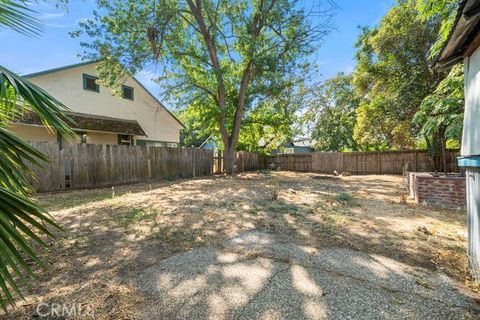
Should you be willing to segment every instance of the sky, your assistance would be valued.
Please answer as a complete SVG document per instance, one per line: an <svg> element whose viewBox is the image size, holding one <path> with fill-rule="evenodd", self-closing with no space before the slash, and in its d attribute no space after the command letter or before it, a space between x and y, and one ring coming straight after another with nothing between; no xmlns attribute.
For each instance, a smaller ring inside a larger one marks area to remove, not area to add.
<svg viewBox="0 0 480 320"><path fill-rule="evenodd" d="M39 38L31 38L17 33L8 29L0 29L0 38L2 45L0 52L0 64L19 74L26 74L76 63L81 62L78 55L83 52L78 39L72 39L68 33L78 29L78 21L91 17L96 5L93 0L72 0L69 5L68 12L62 9L56 8L54 4L46 2L41 2L34 8L44 25L44 31ZM355 65L354 57L355 51L354 44L359 34L359 26L372 26L378 24L382 16L395 4L395 0L335 0L337 7L333 20L334 30L324 39L322 45L312 58L319 67L318 79L327 79L335 75L339 72L351 72ZM155 76L151 71L146 70L134 76L154 95L160 95L160 88L150 80Z"/></svg>

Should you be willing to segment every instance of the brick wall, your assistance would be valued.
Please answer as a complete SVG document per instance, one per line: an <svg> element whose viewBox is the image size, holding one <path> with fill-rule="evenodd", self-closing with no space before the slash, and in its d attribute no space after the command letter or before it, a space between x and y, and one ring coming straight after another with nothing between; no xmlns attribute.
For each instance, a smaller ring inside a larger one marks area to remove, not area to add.
<svg viewBox="0 0 480 320"><path fill-rule="evenodd" d="M445 176L435 177L428 173L409 172L407 175L407 186L409 190L410 197L414 199L416 203L427 205L458 209L464 208L466 205L466 188L465 177L453 176L443 177Z"/></svg>

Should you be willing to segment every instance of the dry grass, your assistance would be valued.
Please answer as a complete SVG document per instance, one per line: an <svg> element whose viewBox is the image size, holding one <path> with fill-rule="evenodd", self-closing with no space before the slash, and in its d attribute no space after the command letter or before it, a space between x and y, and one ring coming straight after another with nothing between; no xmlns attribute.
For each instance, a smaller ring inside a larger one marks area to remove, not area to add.
<svg viewBox="0 0 480 320"><path fill-rule="evenodd" d="M96 318L133 318L135 304L143 298L126 285L125 279L134 276L153 264L175 253L206 245L222 245L225 239L251 229L278 232L291 237L293 241L318 247L339 246L382 254L404 262L433 269L440 268L458 281L465 282L475 290L466 273L466 237L465 212L450 211L418 206L406 199L401 177L391 176L353 176L334 179L325 179L314 174L281 172L244 173L235 177L218 177L147 184L39 195L39 201L48 207L51 213L66 230L52 243L50 251L45 254L45 259L50 262L50 269L41 273L40 281L28 292L26 300L11 316L15 318L29 318L34 312L33 306L40 302L54 302L83 303L94 307Z"/></svg>

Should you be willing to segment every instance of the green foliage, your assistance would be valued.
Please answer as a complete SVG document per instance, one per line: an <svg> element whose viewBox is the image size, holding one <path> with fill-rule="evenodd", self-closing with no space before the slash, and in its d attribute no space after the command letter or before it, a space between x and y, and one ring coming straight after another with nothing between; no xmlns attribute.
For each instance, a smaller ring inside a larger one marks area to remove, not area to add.
<svg viewBox="0 0 480 320"><path fill-rule="evenodd" d="M210 137L215 138L219 136L218 128L216 119L209 114L206 109L196 105L195 102L183 109L174 111L177 117L186 127L180 132L180 145L186 147L200 147L203 142Z"/></svg>
<svg viewBox="0 0 480 320"><path fill-rule="evenodd" d="M451 140L460 142L463 124L464 100L464 84L463 65L459 64L452 68L447 77L441 81L435 91L424 99L419 109L414 118L414 123L421 125L421 134L427 137L436 136L440 131L442 141Z"/></svg>
<svg viewBox="0 0 480 320"><path fill-rule="evenodd" d="M240 133L237 149L252 152L268 154L273 150L277 149L284 145L286 141L290 141L298 132L297 128L293 125L297 122L297 112L302 109L306 93L302 83L302 79L293 79L293 75L286 87L279 93L265 98L257 103L256 107L247 113L242 125L242 129Z"/></svg>
<svg viewBox="0 0 480 320"><path fill-rule="evenodd" d="M352 83L352 77L339 73L337 76L326 81L321 85L313 88L310 96L307 100L307 111L304 116L304 120L313 124L311 139L315 141L314 149L324 151L346 151L357 150L357 144L353 137L353 130L356 120L356 110L359 105L360 101L354 90Z"/></svg>
<svg viewBox="0 0 480 320"><path fill-rule="evenodd" d="M253 123L259 123L259 117L272 112L278 106L295 83L296 76L292 81L292 74L303 75L308 69L307 57L317 47L321 38L328 32L329 15L324 6L318 8L318 2L310 12L295 0L243 0L223 1L201 0L196 1L150 0L139 2L97 0L99 8L92 20L81 23L81 29L71 35L76 36L86 34L90 40L82 44L85 49L84 58L104 58L99 70L101 78L109 84L119 83L123 75L116 72L115 66L121 64L132 74L148 66L156 66L161 74L158 80L164 90L167 99L176 103L179 108L187 106L192 114L200 114L206 122L206 126L212 130L209 134L219 134L227 151L227 167L234 168L230 156L240 138L242 148L251 150L260 136L274 134L268 130L264 133ZM247 127L241 128L244 120L249 123ZM271 124L278 119L267 119Z"/></svg>
<svg viewBox="0 0 480 320"><path fill-rule="evenodd" d="M50 96L43 90L8 70L0 66L0 230L0 251L2 255L0 262L0 306L5 310L8 304L14 304L14 292L22 296L14 277L24 280L26 276L34 276L31 267L31 262L43 266L28 240L32 241L44 246L44 242L40 239L39 234L52 235L46 225L58 227L45 211L29 198L32 192L30 181L24 177L33 174L28 164L39 165L48 160L45 156L29 145L17 138L4 128L21 112L36 112L48 128L54 128L60 133L66 135L73 134L62 118L62 114L65 108L62 104Z"/></svg>
<svg viewBox="0 0 480 320"><path fill-rule="evenodd" d="M449 146L458 146L463 114L462 78L460 66L444 80L446 74L436 72L430 68L430 58L438 53L447 38L454 20L458 4L455 0L409 0L398 2L382 19L379 25L372 28L364 27L356 44L357 50L356 56L357 64L351 76L338 76L327 81L317 89L317 98L314 104L323 107L311 109L306 116L317 120L311 130L313 139L317 142L317 148L321 150L382 150L420 147L430 149L433 157L448 140Z"/></svg>
<svg viewBox="0 0 480 320"><path fill-rule="evenodd" d="M438 31L438 36L435 42L430 49L430 53L429 57L433 58L439 54L443 45L447 39L455 21L457 8L458 8L459 0L416 0L416 7L419 13L419 16L422 21L427 22L433 17L439 17L441 21L441 25Z"/></svg>
<svg viewBox="0 0 480 320"><path fill-rule="evenodd" d="M355 196L349 193L345 192L340 192L334 196L334 199L335 201L344 205L349 205L353 204L354 200L355 200Z"/></svg>
<svg viewBox="0 0 480 320"><path fill-rule="evenodd" d="M9 304L14 305L15 295L22 296L18 282L27 283L27 279L34 276L32 265L44 266L31 244L46 245L39 235L53 236L48 227L60 228L42 207L37 205L31 198L32 190L31 185L26 176L33 176L30 165L40 165L48 160L45 156L29 145L16 137L5 129L14 119L24 112L36 112L47 127L58 132L63 135L74 135L63 119L64 106L40 88L5 68L0 66L0 254L0 306L6 311ZM32 11L25 7L25 2L2 1L0 3L0 26L9 28L26 35L37 35L41 31L41 27L37 20L29 15Z"/></svg>
<svg viewBox="0 0 480 320"><path fill-rule="evenodd" d="M292 80L291 86L285 89L283 93L276 96L272 96L266 97L262 100L257 102L256 106L246 113L244 120L243 119L238 142L236 149L240 150L267 154L283 145L285 141L291 139L296 133L294 126L297 118L296 113L302 106L304 91L300 83L296 83ZM199 105L200 101L198 100L192 102L189 106L176 112L178 117L186 127L181 134L181 145L187 147L194 146L199 147L209 136L221 146L221 136L217 117L211 112L212 108L205 108Z"/></svg>
<svg viewBox="0 0 480 320"><path fill-rule="evenodd" d="M429 68L428 53L430 48L436 40L440 21L439 16L433 16L427 20L422 20L417 11L415 5L412 1L400 2L383 17L378 27L370 29L365 27L357 43L358 50L356 57L358 62L353 75L353 82L358 93L363 98L357 113L357 121L354 131L354 136L357 143L363 147L368 146L387 146L391 148L408 148L414 146L414 140L418 133L418 128L410 125L410 121L422 102L423 98L432 92L441 79L441 75L435 73Z"/></svg>

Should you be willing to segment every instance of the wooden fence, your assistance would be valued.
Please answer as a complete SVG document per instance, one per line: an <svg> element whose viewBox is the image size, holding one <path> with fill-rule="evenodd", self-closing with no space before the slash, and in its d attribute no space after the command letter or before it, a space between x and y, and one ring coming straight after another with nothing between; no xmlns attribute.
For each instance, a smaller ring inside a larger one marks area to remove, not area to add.
<svg viewBox="0 0 480 320"><path fill-rule="evenodd" d="M148 181L153 180L185 178L211 175L215 173L221 173L224 165L220 166L220 171L214 171L214 152L210 150L182 148L175 148L111 145L82 144L66 145L61 151L58 144L53 142L30 142L33 146L47 156L51 161L41 167L31 166L35 176L29 177L35 189L40 192L84 188L89 188ZM237 172L260 169L264 167L263 157L247 152L238 152L237 157Z"/></svg>
<svg viewBox="0 0 480 320"><path fill-rule="evenodd" d="M54 142L31 142L33 146L52 160L41 167L31 166L35 176L29 177L36 190L42 192L68 189L89 188L148 181L153 180L185 178L223 173L223 155L221 151L217 151L198 149L111 145L77 144L64 146L63 150L59 150L59 145ZM316 152L307 154L292 154L269 156L268 157L248 152L237 152L235 166L236 172L240 172L267 168L294 171L330 173L334 171L355 174L401 174L405 171L433 171L433 162L425 151L412 151L329 153ZM459 170L456 159L458 151L449 151L448 158L449 171L455 172Z"/></svg>
<svg viewBox="0 0 480 320"><path fill-rule="evenodd" d="M405 151L365 152L349 152L345 153L337 152L317 152L305 154L288 154L269 156L266 161L266 165L270 168L293 171L307 171L325 173L340 172L348 172L352 174L401 174L405 171L421 171L426 172L434 170L433 162L426 151L422 150L409 150ZM456 159L458 155L458 151L453 150L448 152L447 162L448 164L448 171L455 172L459 170Z"/></svg>
<svg viewBox="0 0 480 320"><path fill-rule="evenodd" d="M49 158L50 162L41 167L31 166L36 177L31 177L32 184L37 191L50 191L68 189L88 188L147 181L151 179L170 179L200 176L212 174L213 164L213 152L209 150L136 146L112 145L80 144L67 145L60 151L57 143L49 142L34 142L30 143Z"/></svg>

